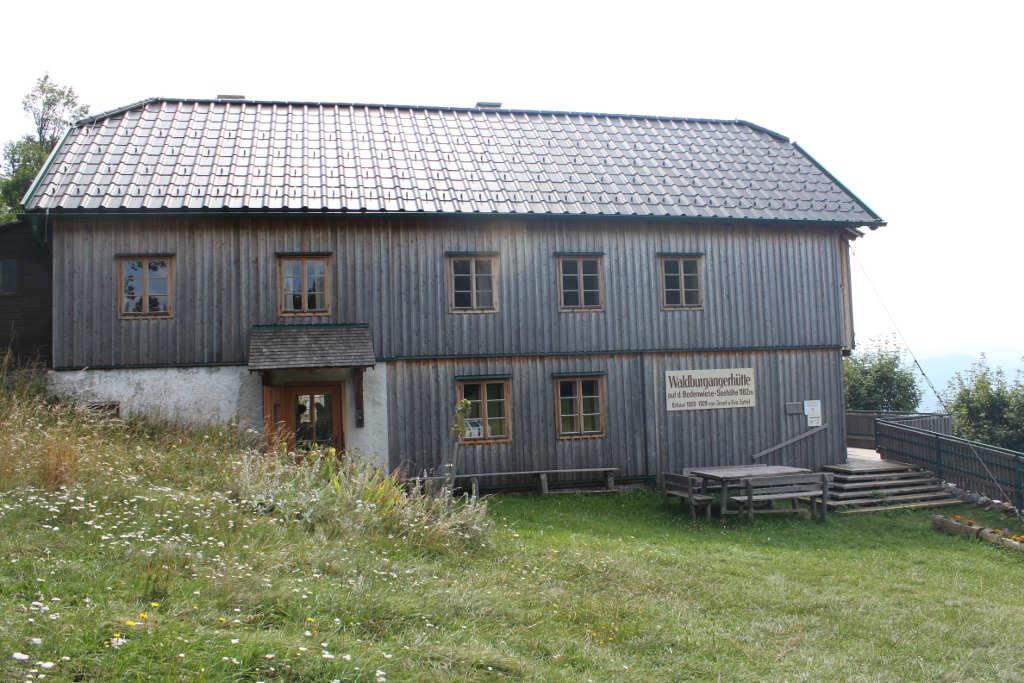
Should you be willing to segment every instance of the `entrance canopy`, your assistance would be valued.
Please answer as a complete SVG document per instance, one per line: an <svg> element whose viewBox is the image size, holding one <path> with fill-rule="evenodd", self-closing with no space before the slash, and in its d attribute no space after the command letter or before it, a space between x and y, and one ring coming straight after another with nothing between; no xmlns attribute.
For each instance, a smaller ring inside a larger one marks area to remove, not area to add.
<svg viewBox="0 0 1024 683"><path fill-rule="evenodd" d="M248 368L253 371L320 368L372 367L376 364L371 332L367 323L354 325L289 325L253 326L250 340Z"/></svg>

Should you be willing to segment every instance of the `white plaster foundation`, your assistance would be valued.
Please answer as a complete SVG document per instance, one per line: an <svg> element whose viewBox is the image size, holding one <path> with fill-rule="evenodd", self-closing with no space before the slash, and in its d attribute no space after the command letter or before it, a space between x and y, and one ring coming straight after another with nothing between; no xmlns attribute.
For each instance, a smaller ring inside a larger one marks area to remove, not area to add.
<svg viewBox="0 0 1024 683"><path fill-rule="evenodd" d="M186 424L216 424L238 418L243 426L263 432L263 393L261 377L242 366L207 366L203 367L52 371L48 372L48 387L52 394L89 403L118 403L123 414L136 413ZM345 381L345 404L344 427L347 447L357 448L381 467L388 467L387 388L386 363L380 363L364 372L364 428L355 427L355 385L353 369L298 370L271 372L271 382Z"/></svg>

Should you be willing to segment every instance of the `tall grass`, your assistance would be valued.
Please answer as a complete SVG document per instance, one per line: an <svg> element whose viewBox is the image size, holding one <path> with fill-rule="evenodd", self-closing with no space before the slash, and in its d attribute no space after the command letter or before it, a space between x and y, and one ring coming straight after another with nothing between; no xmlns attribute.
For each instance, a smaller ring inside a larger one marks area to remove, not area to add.
<svg viewBox="0 0 1024 683"><path fill-rule="evenodd" d="M405 540L411 547L458 550L482 542L493 525L487 519L487 502L469 495L454 500L447 489L428 496L417 483L411 487L395 472L389 473L354 448L336 455L333 449L311 452L299 461L284 451L274 454L243 453L233 463L243 504L261 514L277 516L284 521L299 522L321 529L330 537L347 534L353 530L367 531Z"/></svg>
<svg viewBox="0 0 1024 683"><path fill-rule="evenodd" d="M0 362L0 377L6 378L0 387L0 492L27 487L46 491L73 490L76 486L109 488L140 480L159 485L232 492L251 512L318 528L334 539L352 533L374 533L407 540L413 547L424 549L460 549L483 540L489 530L486 501L468 497L454 501L448 492L426 496L418 486L410 488L397 473L388 473L356 449L336 455L333 450L298 454L286 452L282 438L266 440L235 423L197 427L135 415L128 416L46 396L38 365L15 366L9 350Z"/></svg>

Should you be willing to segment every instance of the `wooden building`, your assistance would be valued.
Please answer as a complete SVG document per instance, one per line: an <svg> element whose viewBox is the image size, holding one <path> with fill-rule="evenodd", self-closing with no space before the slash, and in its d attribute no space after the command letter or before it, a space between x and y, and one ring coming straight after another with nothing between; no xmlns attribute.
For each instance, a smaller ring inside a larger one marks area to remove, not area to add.
<svg viewBox="0 0 1024 683"><path fill-rule="evenodd" d="M48 234L42 221L34 235L29 222L16 222L0 226L0 355L10 349L16 362L49 364L52 357L52 256L46 244Z"/></svg>
<svg viewBox="0 0 1024 683"><path fill-rule="evenodd" d="M178 419L206 421L240 417L259 430L271 424L293 442L358 446L396 467L433 470L451 448L450 424L459 398L473 404L462 470L480 472L618 466L624 476L648 476L685 467L749 462L750 455L807 432L813 422L793 406L819 400L826 431L768 455L766 461L813 467L845 460L841 356L853 346L847 241L885 223L793 142L748 122L571 113L156 98L80 121L64 137L25 199L26 222L51 219L54 274L53 390Z"/></svg>

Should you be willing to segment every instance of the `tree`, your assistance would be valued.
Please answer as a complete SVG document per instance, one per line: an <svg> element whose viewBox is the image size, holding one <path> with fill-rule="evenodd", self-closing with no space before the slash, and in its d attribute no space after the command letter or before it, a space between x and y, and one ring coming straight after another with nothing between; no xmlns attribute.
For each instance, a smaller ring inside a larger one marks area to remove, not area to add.
<svg viewBox="0 0 1024 683"><path fill-rule="evenodd" d="M856 410L913 412L924 395L913 368L907 361L907 352L900 348L893 334L893 338L870 339L865 350L845 358L843 368L846 410Z"/></svg>
<svg viewBox="0 0 1024 683"><path fill-rule="evenodd" d="M0 163L0 181L0 225L15 220L14 214L19 210L21 201L45 161L47 155L30 134L18 140L5 142Z"/></svg>
<svg viewBox="0 0 1024 683"><path fill-rule="evenodd" d="M33 120L36 133L4 144L2 160L0 160L0 225L15 220L15 214L20 211L20 202L66 128L88 113L89 106L79 104L78 97L71 86L61 87L46 74L38 80L34 88L23 98L23 109Z"/></svg>
<svg viewBox="0 0 1024 683"><path fill-rule="evenodd" d="M964 373L957 373L949 382L943 396L947 408L961 430L957 435L971 440L1024 453L1024 373L1018 370L1013 381L1008 381L1002 368L990 369L983 353L980 361L971 365L970 369Z"/></svg>
<svg viewBox="0 0 1024 683"><path fill-rule="evenodd" d="M33 118L36 130L36 140L48 155L55 145L63 132L77 120L87 115L89 110L88 105L80 105L78 97L71 86L61 87L47 75L38 79L35 88L23 98L23 110Z"/></svg>

